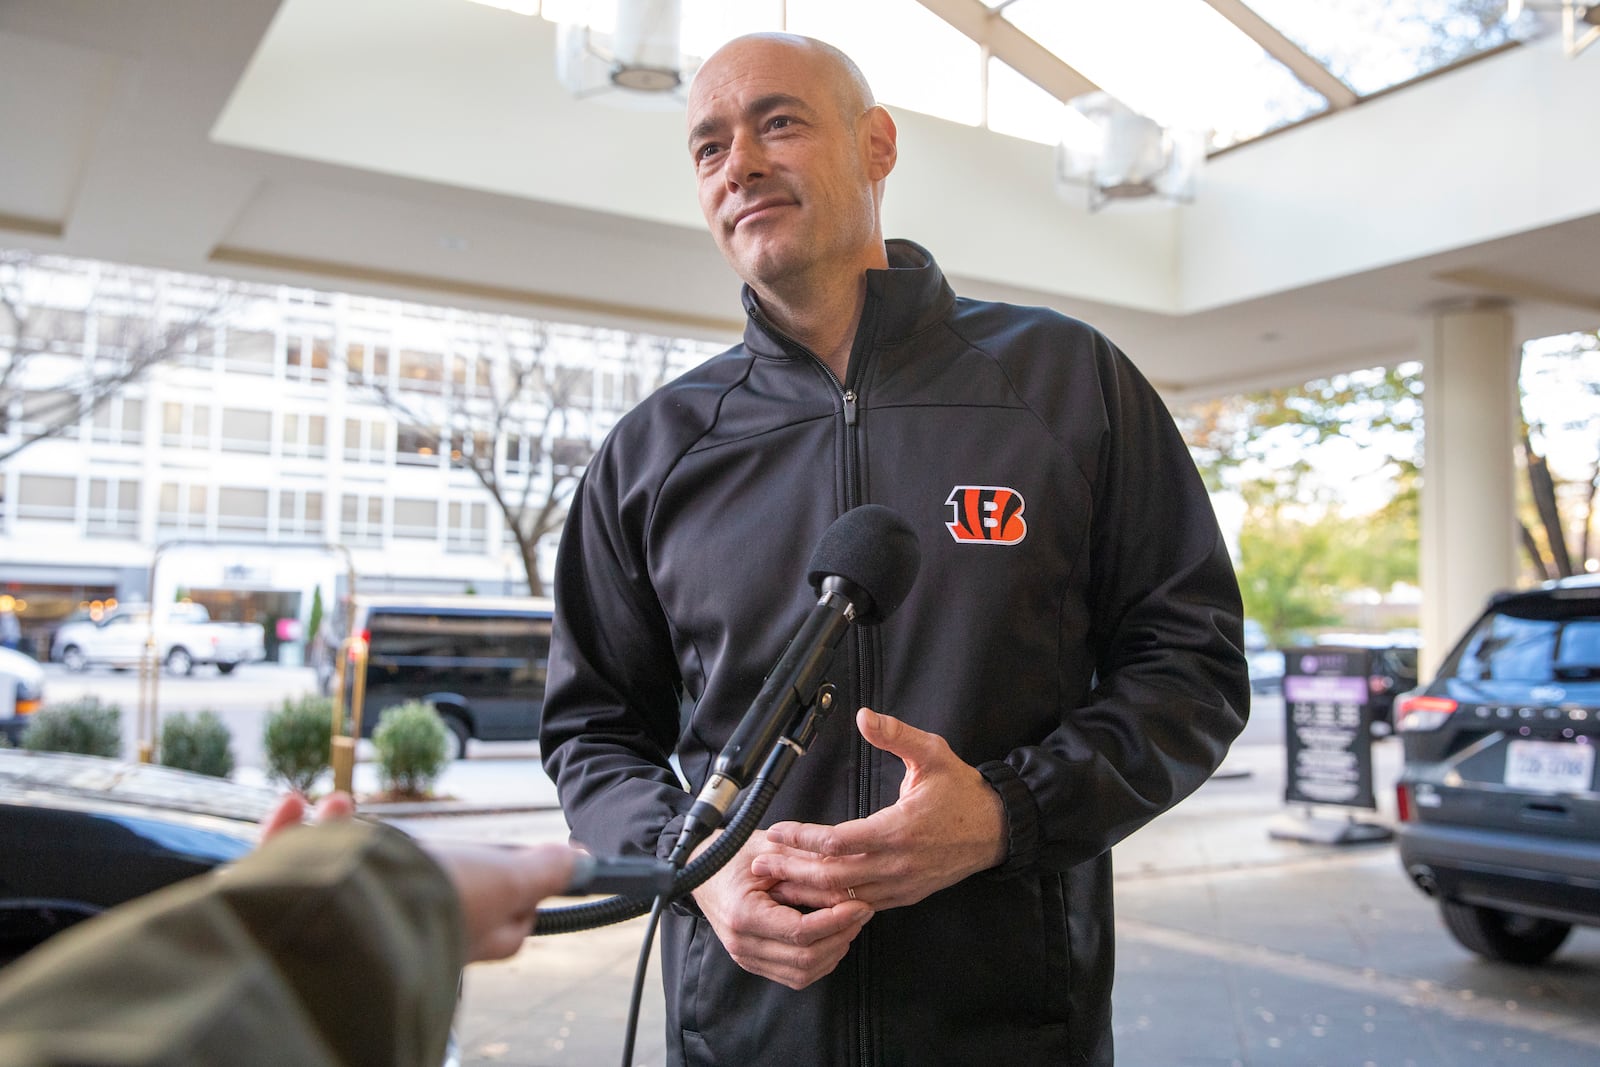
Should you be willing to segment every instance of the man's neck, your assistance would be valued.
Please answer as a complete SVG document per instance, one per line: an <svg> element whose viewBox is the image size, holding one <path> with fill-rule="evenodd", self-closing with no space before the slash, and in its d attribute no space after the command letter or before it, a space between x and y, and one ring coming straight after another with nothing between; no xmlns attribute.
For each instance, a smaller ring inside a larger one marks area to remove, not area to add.
<svg viewBox="0 0 1600 1067"><path fill-rule="evenodd" d="M826 365L841 383L846 380L849 359L865 302L866 286L864 276L853 286L833 286L823 290L808 288L800 300L786 300L783 292L756 292L763 314L782 332L804 346Z"/></svg>

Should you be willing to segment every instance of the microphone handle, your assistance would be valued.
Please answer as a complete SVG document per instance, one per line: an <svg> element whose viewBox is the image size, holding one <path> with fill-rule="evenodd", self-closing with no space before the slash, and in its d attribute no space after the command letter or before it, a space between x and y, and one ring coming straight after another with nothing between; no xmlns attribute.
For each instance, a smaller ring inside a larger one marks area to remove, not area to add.
<svg viewBox="0 0 1600 1067"><path fill-rule="evenodd" d="M797 717L814 697L835 648L857 613L853 602L837 591L825 591L770 673L735 732L714 761L709 778L688 811L675 851L685 853L723 822L723 818L783 734L797 724Z"/></svg>
<svg viewBox="0 0 1600 1067"><path fill-rule="evenodd" d="M769 675L745 716L713 764L712 772L737 782L741 788L752 779L780 735L791 725L797 712L807 704L818 687L836 647L854 617L854 607L845 597L829 592L821 597Z"/></svg>

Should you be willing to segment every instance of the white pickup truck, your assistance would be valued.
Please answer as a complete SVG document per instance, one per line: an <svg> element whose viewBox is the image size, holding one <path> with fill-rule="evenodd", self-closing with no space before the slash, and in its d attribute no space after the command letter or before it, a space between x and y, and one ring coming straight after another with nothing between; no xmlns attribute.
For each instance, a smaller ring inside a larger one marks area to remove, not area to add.
<svg viewBox="0 0 1600 1067"><path fill-rule="evenodd" d="M257 623L211 621L207 608L194 602L172 605L157 615L154 629L155 653L158 661L174 674L189 675L196 664L214 664L221 674L230 674L239 663L260 661L265 658L264 629ZM151 629L148 609L119 610L97 622L85 619L63 625L53 638L51 657L77 673L97 664L120 669L137 666L144 656Z"/></svg>

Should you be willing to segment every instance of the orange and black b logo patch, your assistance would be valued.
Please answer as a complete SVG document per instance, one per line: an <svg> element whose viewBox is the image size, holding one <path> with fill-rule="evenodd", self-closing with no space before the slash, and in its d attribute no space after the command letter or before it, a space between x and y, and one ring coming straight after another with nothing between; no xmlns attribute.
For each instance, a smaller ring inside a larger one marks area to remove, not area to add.
<svg viewBox="0 0 1600 1067"><path fill-rule="evenodd" d="M953 538L959 543L1012 545L1022 541L1027 531L1026 521L1022 518L1025 504L1022 495L1010 487L990 486L957 486L951 492L945 503L953 508L952 520L946 524Z"/></svg>

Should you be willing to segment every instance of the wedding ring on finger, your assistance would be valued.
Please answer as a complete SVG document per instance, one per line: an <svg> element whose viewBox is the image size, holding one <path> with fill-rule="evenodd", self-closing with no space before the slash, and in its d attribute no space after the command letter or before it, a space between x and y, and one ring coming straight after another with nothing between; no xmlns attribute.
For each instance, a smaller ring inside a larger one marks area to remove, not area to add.
<svg viewBox="0 0 1600 1067"><path fill-rule="evenodd" d="M855 889L852 887L847 887L846 891L849 899L854 900L858 899Z"/></svg>

